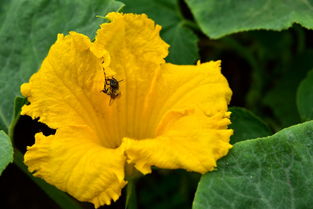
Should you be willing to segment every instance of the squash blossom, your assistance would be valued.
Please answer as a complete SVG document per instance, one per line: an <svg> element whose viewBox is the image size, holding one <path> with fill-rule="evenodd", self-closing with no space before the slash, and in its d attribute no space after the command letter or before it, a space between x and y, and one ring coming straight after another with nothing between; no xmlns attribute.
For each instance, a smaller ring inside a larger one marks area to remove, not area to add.
<svg viewBox="0 0 313 209"><path fill-rule="evenodd" d="M56 134L47 136L42 133L35 134L35 144L28 148L24 158L30 172L71 195L79 200L93 203L96 208L104 204L108 205L119 198L122 189L127 183L126 167L135 168L143 174L151 173L151 166L166 169L185 169L203 174L214 169L217 160L225 155L232 146L228 143L233 130L228 129L230 113L227 109L232 93L225 78L221 73L220 61L210 62L194 65L176 65L165 62L169 45L160 38L159 33L161 28L145 15L111 13L106 16L111 22L102 24L96 35L95 41L91 41L86 35L71 31L68 35L59 34L56 41L51 47L38 72L32 75L29 82L21 86L22 95L28 98L29 104L23 106L21 114L30 116L56 130ZM112 98L102 90L111 86L106 84L109 78L116 79L119 85L117 98Z"/></svg>

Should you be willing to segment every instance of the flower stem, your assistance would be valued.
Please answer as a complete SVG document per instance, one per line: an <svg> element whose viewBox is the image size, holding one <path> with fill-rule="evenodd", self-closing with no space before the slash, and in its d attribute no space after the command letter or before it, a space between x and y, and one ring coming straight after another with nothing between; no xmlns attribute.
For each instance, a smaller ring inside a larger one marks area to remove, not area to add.
<svg viewBox="0 0 313 209"><path fill-rule="evenodd" d="M126 200L125 209L137 209L136 190L135 192L135 181L137 180L133 179L130 179L128 182L126 190Z"/></svg>

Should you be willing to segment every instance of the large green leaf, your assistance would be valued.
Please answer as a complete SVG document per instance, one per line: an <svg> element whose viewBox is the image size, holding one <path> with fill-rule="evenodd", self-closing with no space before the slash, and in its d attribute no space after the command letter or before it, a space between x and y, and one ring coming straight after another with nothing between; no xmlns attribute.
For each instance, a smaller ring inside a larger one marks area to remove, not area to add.
<svg viewBox="0 0 313 209"><path fill-rule="evenodd" d="M259 0L255 1L247 0L232 0L227 1L215 0L186 0L197 22L205 34L212 38L218 38L233 33L244 31L260 29L275 30L281 30L289 28L293 23L297 23L309 29L313 28L313 0Z"/></svg>
<svg viewBox="0 0 313 209"><path fill-rule="evenodd" d="M260 119L252 113L249 111L243 108L235 107L231 107L228 111L232 112L231 117L231 122L230 128L234 130L234 134L231 137L231 144L244 140L249 139L268 136L272 134L272 133L268 126Z"/></svg>
<svg viewBox="0 0 313 209"><path fill-rule="evenodd" d="M226 157L218 161L218 170L203 175L198 186L193 205L193 209L211 209L252 208L256 209L273 208L289 209L296 208L311 208L312 204L313 184L313 121L308 122L284 129L277 133L268 137L242 141L237 143Z"/></svg>
<svg viewBox="0 0 313 209"><path fill-rule="evenodd" d="M177 64L192 64L199 58L198 54L197 41L198 41L197 37L190 28L186 27L187 22L184 18L180 10L179 1L177 0L135 0L137 1L129 0L122 0L125 4L123 11L128 12L141 13L145 13L163 27L161 34L165 41L170 44L169 52L169 56L167 58L168 61Z"/></svg>
<svg viewBox="0 0 313 209"><path fill-rule="evenodd" d="M9 163L13 162L13 149L11 141L9 137L5 132L1 130L0 133L0 176L2 172L6 167Z"/></svg>
<svg viewBox="0 0 313 209"><path fill-rule="evenodd" d="M311 70L308 74L308 76L301 82L297 92L297 104L298 110L303 121L304 120L312 120L313 118L313 70Z"/></svg>
<svg viewBox="0 0 313 209"><path fill-rule="evenodd" d="M112 0L96 0L92 1L80 0L34 0L30 1L26 0L2 0L0 3L0 41L1 45L0 50L0 94L1 98L0 103L0 128L7 131L12 118L14 98L19 94L19 88L20 84L28 80L29 76L37 70L41 62L46 55L50 46L56 39L58 33L67 33L72 30L84 33L93 38L95 32L99 25L104 20L101 18L96 18L96 15L104 15L111 11L115 11L121 8L123 4Z"/></svg>

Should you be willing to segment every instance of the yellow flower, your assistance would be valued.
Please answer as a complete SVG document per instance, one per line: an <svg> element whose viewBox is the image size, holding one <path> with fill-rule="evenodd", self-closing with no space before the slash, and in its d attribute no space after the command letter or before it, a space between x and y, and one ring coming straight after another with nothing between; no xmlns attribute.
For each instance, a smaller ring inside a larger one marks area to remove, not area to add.
<svg viewBox="0 0 313 209"><path fill-rule="evenodd" d="M56 43L52 46L39 71L32 76L29 82L21 85L21 91L31 104L22 107L22 114L36 118L57 131L54 135L46 136L41 133L35 135L35 144L29 148L25 155L25 162L31 172L81 201L91 202L97 207L118 199L122 188L126 185L125 176L125 167L133 166L143 174L151 173L151 166L168 169L176 169L180 168L201 173L214 169L217 160L226 154L231 147L229 140L232 130L226 129L230 122L227 108L231 95L231 91L226 80L220 72L220 61L194 65L180 66L164 62L164 58L168 55L168 45L158 36L161 27L143 15L111 13L106 17L112 22L101 25L94 42L82 34L71 32L66 36L59 34ZM109 78L119 80L119 96L113 99L102 91Z"/></svg>

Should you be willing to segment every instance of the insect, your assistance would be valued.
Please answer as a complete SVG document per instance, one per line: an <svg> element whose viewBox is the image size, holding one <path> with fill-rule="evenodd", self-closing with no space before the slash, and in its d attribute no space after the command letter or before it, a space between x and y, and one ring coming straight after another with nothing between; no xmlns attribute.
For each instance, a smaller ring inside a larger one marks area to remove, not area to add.
<svg viewBox="0 0 313 209"><path fill-rule="evenodd" d="M104 89L100 91L110 96L110 105L113 98L114 99L118 97L119 96L120 96L119 86L119 82L123 81L121 80L119 81L114 78L115 77L110 78L106 78L105 76Z"/></svg>

